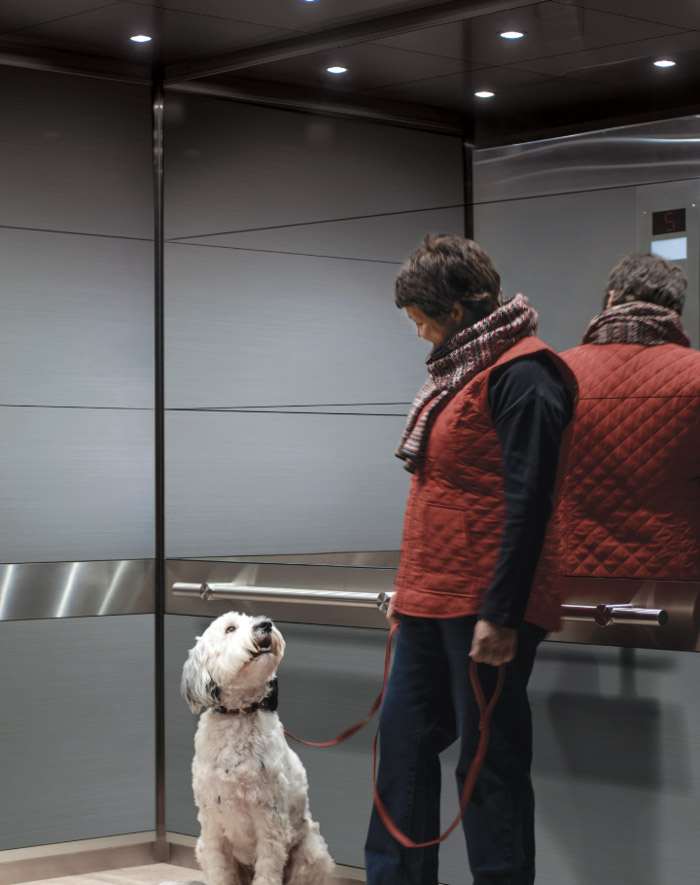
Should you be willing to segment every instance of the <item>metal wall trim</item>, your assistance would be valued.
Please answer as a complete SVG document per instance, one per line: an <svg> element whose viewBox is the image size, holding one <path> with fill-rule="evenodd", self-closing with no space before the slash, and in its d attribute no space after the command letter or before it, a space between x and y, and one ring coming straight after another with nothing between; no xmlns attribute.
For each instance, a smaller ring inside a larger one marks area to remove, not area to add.
<svg viewBox="0 0 700 885"><path fill-rule="evenodd" d="M0 41L0 65L46 71L52 73L61 73L147 85L151 83L150 68L146 65L62 49L10 36L4 36Z"/></svg>
<svg viewBox="0 0 700 885"><path fill-rule="evenodd" d="M153 832L140 833L72 842L37 846L30 848L8 850L0 852L0 883L4 885L60 877L94 873L100 871L153 863Z"/></svg>
<svg viewBox="0 0 700 885"><path fill-rule="evenodd" d="M114 615L154 613L154 559L134 560L15 563L0 564L0 621L109 616Z"/></svg>
<svg viewBox="0 0 700 885"><path fill-rule="evenodd" d="M165 768L165 582L165 424L164 357L165 351L164 328L164 94L162 71L155 71L153 81L152 103L153 147L154 232L154 400L155 518L155 663L154 703L155 707L155 803L156 837L154 852L156 861L165 862L170 857L166 839Z"/></svg>
<svg viewBox="0 0 700 885"><path fill-rule="evenodd" d="M700 116L692 115L634 125L627 125L542 140L476 150L474 154L474 202L478 204L644 185L670 181L694 180L700 177L700 160L697 149L700 138Z"/></svg>
<svg viewBox="0 0 700 885"><path fill-rule="evenodd" d="M187 94L195 94L223 100L236 101L325 116L348 118L414 129L452 136L460 136L464 130L460 116L456 113L400 101L382 100L360 95L331 97L319 90L285 84L259 82L251 80L239 83L195 80L166 86L167 90Z"/></svg>
<svg viewBox="0 0 700 885"><path fill-rule="evenodd" d="M462 152L463 188L464 210L464 236L470 239L474 239L474 150L473 145L463 139Z"/></svg>

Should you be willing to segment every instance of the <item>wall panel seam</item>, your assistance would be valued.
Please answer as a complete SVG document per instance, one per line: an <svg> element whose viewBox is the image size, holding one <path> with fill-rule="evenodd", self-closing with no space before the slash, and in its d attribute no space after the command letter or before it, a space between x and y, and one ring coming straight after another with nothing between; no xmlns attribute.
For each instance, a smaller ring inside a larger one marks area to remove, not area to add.
<svg viewBox="0 0 700 885"><path fill-rule="evenodd" d="M173 243L182 240L246 233L252 233L317 225L323 225L353 221L360 221L383 218L462 208L465 203L459 203L410 209L398 210L387 212L370 213L365 215L356 215L299 222L250 228L238 229L202 234L195 234L170 238L166 238L166 242Z"/></svg>
<svg viewBox="0 0 700 885"><path fill-rule="evenodd" d="M129 241L151 243L153 242L153 238L147 237L136 237L116 234L100 233L85 231L80 231L53 229L49 229L12 225L4 224L0 223L0 229L20 231L63 235L68 236L93 237L105 239L125 240Z"/></svg>

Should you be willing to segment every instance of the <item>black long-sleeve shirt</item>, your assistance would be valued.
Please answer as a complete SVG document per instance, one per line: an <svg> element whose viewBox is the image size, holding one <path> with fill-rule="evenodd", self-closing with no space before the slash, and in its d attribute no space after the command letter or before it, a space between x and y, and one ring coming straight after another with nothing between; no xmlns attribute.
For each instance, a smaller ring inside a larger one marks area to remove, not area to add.
<svg viewBox="0 0 700 885"><path fill-rule="evenodd" d="M481 617L497 625L517 628L523 619L550 515L559 455L563 433L573 414L573 398L553 364L546 355L531 355L516 360L493 372L489 378L488 405L500 442L502 453L506 515L496 570L485 596Z"/></svg>

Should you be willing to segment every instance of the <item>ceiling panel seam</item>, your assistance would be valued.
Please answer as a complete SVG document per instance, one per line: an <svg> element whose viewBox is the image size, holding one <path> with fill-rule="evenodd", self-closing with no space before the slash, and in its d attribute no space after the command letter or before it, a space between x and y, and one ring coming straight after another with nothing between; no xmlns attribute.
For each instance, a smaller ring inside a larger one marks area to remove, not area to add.
<svg viewBox="0 0 700 885"><path fill-rule="evenodd" d="M45 25L68 19L92 14L104 9L115 6L121 5L127 0L113 0L113 2L105 3L96 6L91 9L67 14L40 21L12 30L0 32L0 36L17 34L22 31L44 26Z"/></svg>
<svg viewBox="0 0 700 885"><path fill-rule="evenodd" d="M621 18L626 18L631 20L677 28L681 32L695 32L697 29L681 25L675 25L667 21L660 21L653 19L632 15L626 12L612 12L604 7L602 8L586 5L585 6L575 0L550 0L558 5L571 8L572 6L583 10L617 16Z"/></svg>
<svg viewBox="0 0 700 885"><path fill-rule="evenodd" d="M174 63L165 67L165 85L248 68L270 62L309 54L323 49L368 42L430 25L442 24L469 19L513 8L539 5L543 0L533 3L528 0L485 0L467 5L461 0L448 1L393 15L374 17L350 24L312 32L306 35L257 45L247 49Z"/></svg>

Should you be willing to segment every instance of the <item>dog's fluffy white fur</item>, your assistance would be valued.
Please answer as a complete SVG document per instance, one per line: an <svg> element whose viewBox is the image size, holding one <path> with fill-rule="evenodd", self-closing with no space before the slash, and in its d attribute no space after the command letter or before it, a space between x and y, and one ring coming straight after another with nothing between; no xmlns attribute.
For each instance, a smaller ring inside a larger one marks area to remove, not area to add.
<svg viewBox="0 0 700 885"><path fill-rule="evenodd" d="M190 652L183 669L181 691L194 714L206 708L198 724L192 768L194 792L201 832L195 854L210 885L323 885L332 874L333 864L327 846L309 812L307 775L298 756L288 747L276 709L276 671L285 651L285 639L269 619L230 612L213 621ZM240 712L217 712L221 708Z"/></svg>

